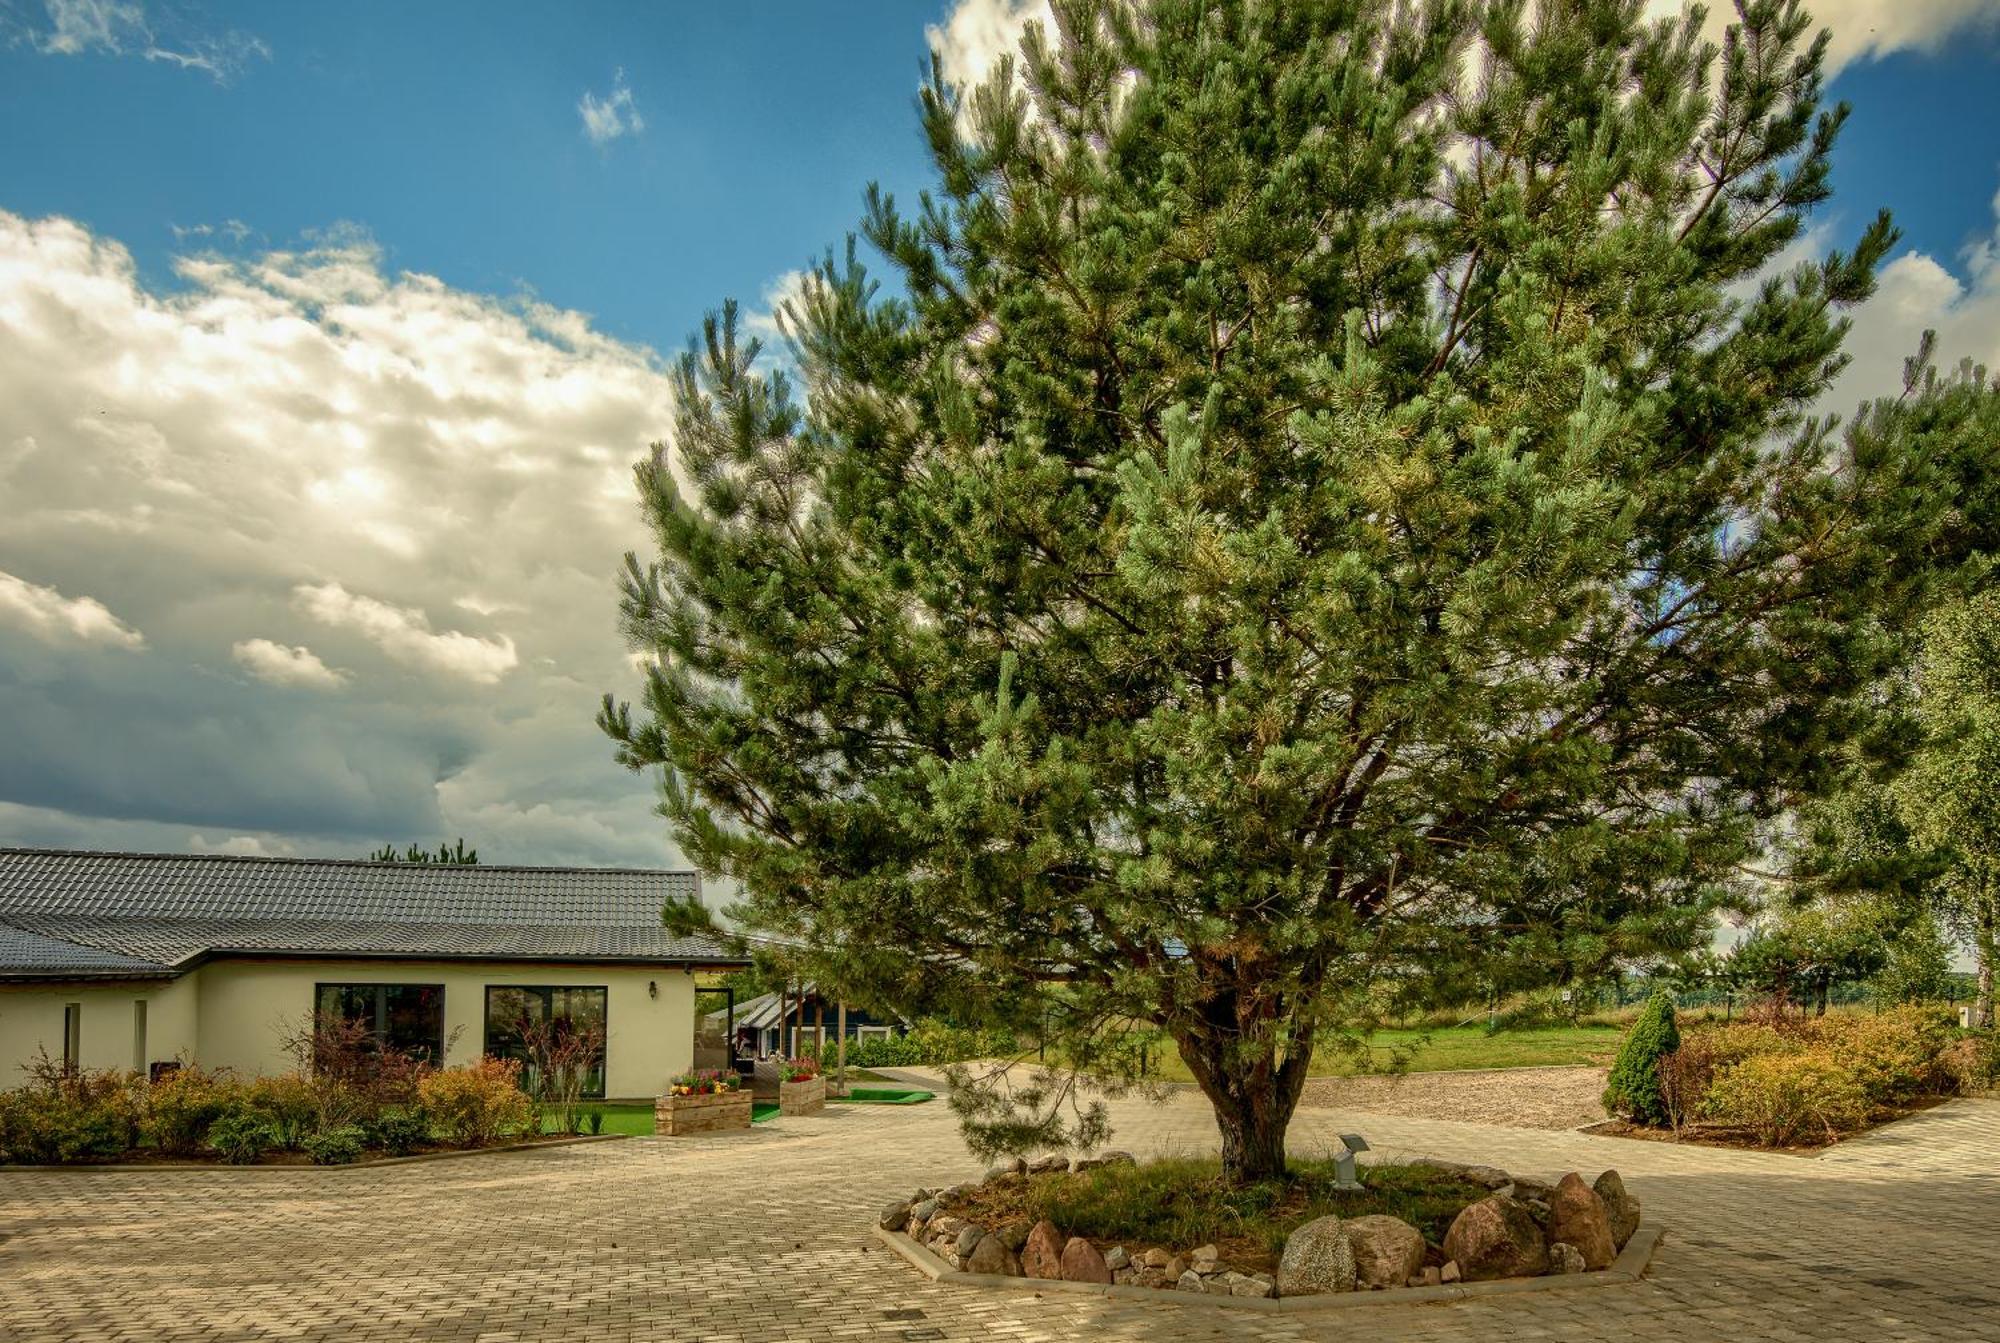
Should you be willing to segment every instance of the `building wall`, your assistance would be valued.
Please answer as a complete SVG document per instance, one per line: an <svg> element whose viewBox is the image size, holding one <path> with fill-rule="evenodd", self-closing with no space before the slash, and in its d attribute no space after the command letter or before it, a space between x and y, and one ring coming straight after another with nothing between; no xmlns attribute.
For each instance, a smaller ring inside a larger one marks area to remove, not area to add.
<svg viewBox="0 0 2000 1343"><path fill-rule="evenodd" d="M125 1070L172 1058L195 1047L196 986L187 978L169 981L125 981L68 985L0 986L0 1087L15 1087L26 1081L26 1069L42 1050L57 1063L63 1058L65 1007L73 1003L80 1007L81 1066L88 1068ZM147 1006L143 1055L137 1035L135 1007L140 1002Z"/></svg>
<svg viewBox="0 0 2000 1343"><path fill-rule="evenodd" d="M156 983L0 987L0 1087L20 1085L39 1044L60 1061L65 1004L81 1003L82 1064L88 1069L134 1067L134 1001L147 1002L147 1062L186 1055L209 1067L226 1067L248 1074L285 1071L295 1065L283 1050L284 1037L309 1019L319 982L443 984L448 1064L474 1063L483 1052L486 985L604 987L607 991L606 1095L611 1098L645 1098L659 1095L668 1077L692 1064L695 992L692 973L665 967L459 962L263 960L214 960L178 980Z"/></svg>

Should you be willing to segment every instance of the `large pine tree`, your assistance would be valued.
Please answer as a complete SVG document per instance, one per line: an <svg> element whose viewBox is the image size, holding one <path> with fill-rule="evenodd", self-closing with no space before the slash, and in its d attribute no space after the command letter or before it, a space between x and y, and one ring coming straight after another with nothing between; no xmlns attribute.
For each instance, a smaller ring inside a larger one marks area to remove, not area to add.
<svg viewBox="0 0 2000 1343"><path fill-rule="evenodd" d="M637 472L660 555L624 581L625 629L654 660L640 714L607 699L602 721L631 767L664 767L664 808L686 853L743 884L745 923L797 939L853 993L1041 1028L1069 1060L1115 1075L1133 1025L1169 1036L1216 1111L1227 1170L1242 1179L1274 1173L1314 1052L1398 1001L1460 1000L1703 942L1710 903L1767 818L1821 783L1834 749L1861 728L1922 566L1891 561L1936 539L1935 481L1890 442L1833 436L1808 413L1840 366L1845 310L1866 296L1894 233L1884 216L1847 253L1765 274L1828 193L1828 155L1846 109L1821 107L1824 40L1789 0L1749 0L1721 51L1701 42L1698 16L1648 23L1639 0L1058 0L1056 31L1032 30L1021 60L965 94L934 81L921 105L938 184L913 213L872 194L862 229L901 283L884 293L850 249L824 262L787 318L802 397L763 367L726 306L681 363L674 442Z"/></svg>

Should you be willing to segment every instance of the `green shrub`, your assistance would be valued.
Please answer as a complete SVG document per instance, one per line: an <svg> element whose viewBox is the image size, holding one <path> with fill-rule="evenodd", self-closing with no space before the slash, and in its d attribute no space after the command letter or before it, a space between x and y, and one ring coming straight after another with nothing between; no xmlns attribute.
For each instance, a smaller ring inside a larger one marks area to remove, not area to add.
<svg viewBox="0 0 2000 1343"><path fill-rule="evenodd" d="M431 1140L431 1127L429 1115L420 1108L416 1110L385 1112L362 1127L370 1146L378 1148L394 1156L408 1156Z"/></svg>
<svg viewBox="0 0 2000 1343"><path fill-rule="evenodd" d="M418 1084L419 1097L438 1132L450 1142L465 1147L480 1146L530 1126L539 1115L520 1085L520 1066L516 1061L487 1058L474 1065L442 1069L424 1076Z"/></svg>
<svg viewBox="0 0 2000 1343"><path fill-rule="evenodd" d="M216 1117L207 1129L207 1145L229 1163L243 1165L252 1164L273 1145L272 1133L259 1117L246 1106L240 1105Z"/></svg>
<svg viewBox="0 0 2000 1343"><path fill-rule="evenodd" d="M605 1119L605 1110L593 1107L586 1112L584 1118L584 1127L591 1136L601 1135Z"/></svg>
<svg viewBox="0 0 2000 1343"><path fill-rule="evenodd" d="M203 1150L211 1123L242 1102L242 1087L225 1071L206 1070L185 1061L182 1066L153 1082L147 1091L143 1132L165 1155L188 1156Z"/></svg>
<svg viewBox="0 0 2000 1343"><path fill-rule="evenodd" d="M142 1084L136 1074L89 1071L64 1072L60 1065L43 1056L29 1068L31 1079L27 1086L0 1094L0 1154L8 1161L35 1164L80 1162L118 1157L138 1145L142 1108Z"/></svg>
<svg viewBox="0 0 2000 1343"><path fill-rule="evenodd" d="M1818 1139L1831 1141L1862 1126L1870 1109L1867 1091L1851 1070L1824 1048L1811 1047L1783 1053L1753 1055L1731 1066L1717 1077L1708 1097L1708 1113L1718 1121L1750 1129L1765 1146L1777 1146Z"/></svg>
<svg viewBox="0 0 2000 1343"><path fill-rule="evenodd" d="M359 1126L345 1125L316 1133L306 1138L301 1146L314 1164L323 1165L349 1164L357 1160L365 1148L365 1134Z"/></svg>
<svg viewBox="0 0 2000 1343"><path fill-rule="evenodd" d="M849 1068L913 1066L958 1062L970 1059L1011 1055L1020 1052L1020 1040L1010 1032L961 1027L935 1019L924 1019L903 1035L859 1037L849 1041L845 1060ZM838 1040L829 1036L823 1048L810 1038L801 1040L800 1055L819 1060L827 1068L833 1067L838 1057Z"/></svg>
<svg viewBox="0 0 2000 1343"><path fill-rule="evenodd" d="M311 1078L297 1071L255 1078L244 1088L244 1099L268 1130L276 1146L287 1151L299 1151L304 1140L318 1125L320 1098Z"/></svg>
<svg viewBox="0 0 2000 1343"><path fill-rule="evenodd" d="M1661 1093L1659 1061L1681 1046L1672 997L1663 989L1655 993L1627 1033L1609 1075L1602 1101L1608 1113L1625 1116L1634 1122L1657 1126L1671 1122L1671 1116Z"/></svg>

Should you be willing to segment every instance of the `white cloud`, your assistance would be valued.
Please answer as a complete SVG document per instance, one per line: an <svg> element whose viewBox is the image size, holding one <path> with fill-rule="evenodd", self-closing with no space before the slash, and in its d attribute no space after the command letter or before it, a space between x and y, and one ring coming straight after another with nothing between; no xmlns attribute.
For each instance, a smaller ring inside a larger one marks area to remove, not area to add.
<svg viewBox="0 0 2000 1343"><path fill-rule="evenodd" d="M142 635L119 620L101 602L91 597L64 597L56 588L33 583L0 570L0 622L13 624L47 643L75 642L138 650L146 643Z"/></svg>
<svg viewBox="0 0 2000 1343"><path fill-rule="evenodd" d="M353 594L337 583L299 585L293 592L304 612L325 624L356 630L395 660L457 675L478 684L493 684L519 663L515 645L510 637L484 639L456 631L434 632L424 611L396 606L367 596Z"/></svg>
<svg viewBox="0 0 2000 1343"><path fill-rule="evenodd" d="M658 356L595 331L587 316L535 301L502 301L385 268L380 250L354 229L329 230L301 247L181 257L171 283L149 288L123 247L70 220L0 216L0 569L116 612L101 631L144 630L145 658L111 657L78 638L9 637L27 599L11 584L0 620L0 838L186 849L194 835L296 842L301 852L362 855L375 845L463 836L492 861L675 863L649 781L620 769L591 721L600 693L637 688L618 627L616 579L625 550L647 548L630 469L672 426L671 380ZM313 676L302 650L344 679L342 694L308 694L250 673L260 639L263 665Z"/></svg>
<svg viewBox="0 0 2000 1343"><path fill-rule="evenodd" d="M1878 57L1903 49L1934 50L1957 31L1974 26L2000 24L2000 5L1993 0L1810 0L1807 7L1817 26L1832 31L1826 64L1829 75L1855 60ZM1724 0L1707 4L1706 36L1719 43L1728 25L1736 19L1734 6ZM1682 0L1648 0L1646 11L1650 18L1682 12Z"/></svg>
<svg viewBox="0 0 2000 1343"><path fill-rule="evenodd" d="M262 637L237 642L232 649L232 657L253 675L271 684L334 689L345 682L345 674L329 667L307 647L286 645Z"/></svg>
<svg viewBox="0 0 2000 1343"><path fill-rule="evenodd" d="M148 61L163 62L206 73L219 84L226 84L256 60L270 60L271 48L260 38L238 30L212 31L190 27L172 10L152 17L138 0L44 0L48 26L13 24L43 54L68 56L95 54L114 56L137 55Z"/></svg>
<svg viewBox="0 0 2000 1343"><path fill-rule="evenodd" d="M625 135L637 135L645 129L645 122L636 105L622 68L615 72L612 90L602 98L586 89L577 105L585 135L593 144L602 146Z"/></svg>
<svg viewBox="0 0 2000 1343"><path fill-rule="evenodd" d="M1048 0L960 0L942 24L927 25L926 38L939 57L942 71L948 81L969 88L982 82L1006 54L1017 52L1029 22L1041 22L1046 33L1054 33L1054 19Z"/></svg>

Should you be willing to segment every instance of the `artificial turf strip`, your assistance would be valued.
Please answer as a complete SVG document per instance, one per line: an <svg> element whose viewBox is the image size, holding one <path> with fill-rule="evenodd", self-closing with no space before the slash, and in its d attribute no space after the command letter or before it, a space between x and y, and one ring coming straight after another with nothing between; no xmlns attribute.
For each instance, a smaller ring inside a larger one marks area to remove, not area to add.
<svg viewBox="0 0 2000 1343"><path fill-rule="evenodd" d="M906 1105L926 1102L934 1098L934 1093L928 1091L879 1088L852 1088L845 1097L829 1097L829 1099L853 1103Z"/></svg>

